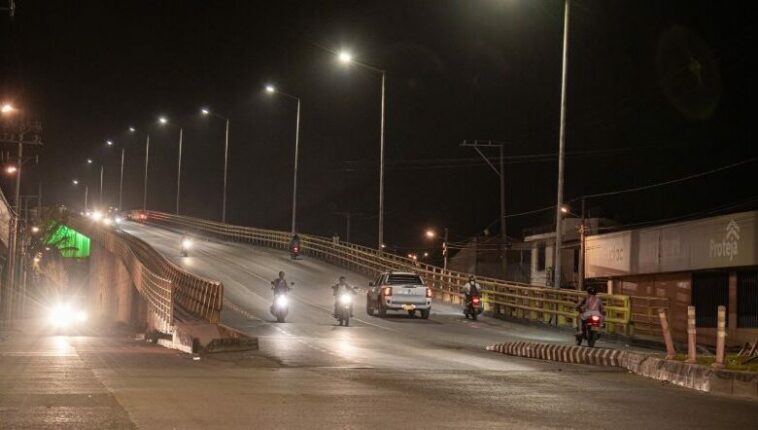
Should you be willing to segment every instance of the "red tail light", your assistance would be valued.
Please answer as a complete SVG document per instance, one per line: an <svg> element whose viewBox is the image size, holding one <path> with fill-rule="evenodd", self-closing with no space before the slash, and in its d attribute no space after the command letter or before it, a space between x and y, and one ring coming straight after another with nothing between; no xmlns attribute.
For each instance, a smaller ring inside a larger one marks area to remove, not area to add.
<svg viewBox="0 0 758 430"><path fill-rule="evenodd" d="M382 291L382 295L386 297L387 296L392 296L392 287L385 287L380 291Z"/></svg>
<svg viewBox="0 0 758 430"><path fill-rule="evenodd" d="M428 298L432 298L432 292L431 288L426 288L426 297Z"/></svg>
<svg viewBox="0 0 758 430"><path fill-rule="evenodd" d="M293 250L294 252L298 252L299 251L299 247L294 247Z"/></svg>
<svg viewBox="0 0 758 430"><path fill-rule="evenodd" d="M476 304L480 303L480 298L478 297L474 297L472 300L474 304Z"/></svg>
<svg viewBox="0 0 758 430"><path fill-rule="evenodd" d="M596 315L592 315L594 316L591 316L591 320L594 322L598 322L600 321L600 317Z"/></svg>

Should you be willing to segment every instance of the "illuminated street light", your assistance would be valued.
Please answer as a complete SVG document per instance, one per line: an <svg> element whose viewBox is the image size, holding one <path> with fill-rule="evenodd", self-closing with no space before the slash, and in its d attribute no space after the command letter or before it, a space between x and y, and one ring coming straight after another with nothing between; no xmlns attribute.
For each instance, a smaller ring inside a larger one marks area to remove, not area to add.
<svg viewBox="0 0 758 430"><path fill-rule="evenodd" d="M158 120L160 124L165 125L173 125L179 129L178 156L177 182L176 203L176 210L175 212L178 216L179 212L180 202L181 178L182 151L183 131L183 127L175 124L171 124L165 116L161 116Z"/></svg>
<svg viewBox="0 0 758 430"><path fill-rule="evenodd" d="M301 100L300 98L276 89L274 86L269 84L265 86L265 91L271 94L275 93L285 97L296 101L297 103L296 119L295 124L295 148L294 155L293 178L292 210L291 229L291 234L294 236L296 232L297 197L297 179L299 155L299 141L300 127L301 105Z"/></svg>
<svg viewBox="0 0 758 430"><path fill-rule="evenodd" d="M15 174L18 170L19 169L15 166L11 165L11 166L6 167L5 172L8 174Z"/></svg>
<svg viewBox="0 0 758 430"><path fill-rule="evenodd" d="M88 185L84 184L84 212L88 214L89 213L88 208ZM74 186L78 186L80 182L78 179L73 179L72 182Z"/></svg>
<svg viewBox="0 0 758 430"><path fill-rule="evenodd" d="M436 233L432 230L426 230L425 234L427 238L429 238L431 239L436 237Z"/></svg>
<svg viewBox="0 0 758 430"><path fill-rule="evenodd" d="M222 223L226 222L227 183L229 140L230 122L229 118L213 113L207 108L201 108L200 112L204 116L214 116L225 120L225 133L224 156L223 185L221 219Z"/></svg>
<svg viewBox="0 0 758 430"><path fill-rule="evenodd" d="M345 51L342 51L338 53L338 58L340 62L344 63L348 63L352 62L352 56L349 52Z"/></svg>
<svg viewBox="0 0 758 430"><path fill-rule="evenodd" d="M37 233L39 233L40 229L38 226L32 226L31 231L36 234Z"/></svg>
<svg viewBox="0 0 758 430"><path fill-rule="evenodd" d="M380 126L380 150L379 173L379 202L378 207L379 211L378 218L378 240L377 245L380 249L383 242L384 234L384 155L385 151L384 146L385 124L385 105L386 83L386 71L382 69L354 60L352 55L346 51L342 51L337 54L338 60L343 64L355 65L379 74L381 78Z"/></svg>
<svg viewBox="0 0 758 430"><path fill-rule="evenodd" d="M15 110L13 106L9 103L4 103L0 109L0 112L4 114L13 112Z"/></svg>
<svg viewBox="0 0 758 430"><path fill-rule="evenodd" d="M78 185L79 183L80 182L76 179L72 180L72 182L74 185Z"/></svg>
<svg viewBox="0 0 758 430"><path fill-rule="evenodd" d="M564 206L565 207L561 207L561 212L565 214L569 212L568 208Z"/></svg>
<svg viewBox="0 0 758 430"><path fill-rule="evenodd" d="M130 133L134 133L136 132L136 128L132 126L128 127L128 129Z"/></svg>
<svg viewBox="0 0 758 430"><path fill-rule="evenodd" d="M113 145L113 141L111 140L106 140L106 144L109 146L112 146Z"/></svg>
<svg viewBox="0 0 758 430"><path fill-rule="evenodd" d="M89 158L86 160L88 164L92 164L93 162L94 161L90 158Z"/></svg>

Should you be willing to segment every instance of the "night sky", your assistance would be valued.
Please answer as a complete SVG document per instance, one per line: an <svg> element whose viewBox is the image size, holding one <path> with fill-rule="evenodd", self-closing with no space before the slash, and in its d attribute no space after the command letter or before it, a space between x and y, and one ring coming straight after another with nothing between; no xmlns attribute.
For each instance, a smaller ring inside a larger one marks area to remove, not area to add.
<svg viewBox="0 0 758 430"><path fill-rule="evenodd" d="M491 139L506 142L507 213L514 214L555 205L560 96L563 2L554 0L366 1L253 2L249 1L85 1L18 0L15 22L2 15L2 57L0 99L11 101L43 122L45 147L29 178L42 178L47 204L80 205L81 191L70 184L75 177L89 182L91 198L97 198L97 170L84 164L87 157L105 161L105 197L117 202L118 149L104 147L106 138L127 146L124 208L141 208L145 130L151 133L149 209L173 212L176 171L177 129L157 126L160 113L184 127L182 214L220 219L223 155L223 120L199 116L201 105L231 118L228 222L284 230L289 228L296 105L289 99L264 94L263 85L269 82L302 99L299 231L320 234L344 233L344 220L333 212L355 211L353 241L376 245L380 82L377 74L337 63L333 52L348 48L359 60L387 70L386 155L386 243L403 247L428 246L421 236L425 227L449 227L454 240L477 234L488 226L498 232L498 179L471 149L458 147L464 139ZM656 183L720 167L758 155L752 139L754 86L748 63L756 39L746 1L573 1L571 13L568 82L566 201L590 194ZM748 164L677 185L589 201L593 213L631 224L755 208L758 204L753 176L757 163ZM553 223L554 212L508 218L508 235L520 237L522 228ZM126 132L131 124L140 131L134 137ZM29 179L27 192L36 188L35 179Z"/></svg>

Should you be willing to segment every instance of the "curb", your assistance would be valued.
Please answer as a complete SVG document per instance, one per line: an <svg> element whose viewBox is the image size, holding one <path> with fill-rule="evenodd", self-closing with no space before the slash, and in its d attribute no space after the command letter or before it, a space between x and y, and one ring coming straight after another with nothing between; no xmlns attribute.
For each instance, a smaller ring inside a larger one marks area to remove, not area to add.
<svg viewBox="0 0 758 430"><path fill-rule="evenodd" d="M546 344L518 341L487 346L486 350L519 357L568 363L622 368L641 376L705 392L738 396L758 400L758 373L733 371L659 358L654 356L627 351L603 348L593 348L569 345Z"/></svg>

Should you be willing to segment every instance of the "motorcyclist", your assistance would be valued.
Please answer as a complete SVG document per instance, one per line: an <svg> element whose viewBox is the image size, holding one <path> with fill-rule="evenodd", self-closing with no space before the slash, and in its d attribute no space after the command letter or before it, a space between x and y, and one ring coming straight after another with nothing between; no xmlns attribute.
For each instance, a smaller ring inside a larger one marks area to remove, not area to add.
<svg viewBox="0 0 758 430"><path fill-rule="evenodd" d="M301 248L301 241L299 236L296 232L291 238L289 245L290 250L294 250L294 248L302 249Z"/></svg>
<svg viewBox="0 0 758 430"><path fill-rule="evenodd" d="M577 312L579 313L580 321L577 325L577 334L582 334L583 325L586 319L593 315L598 315L604 318L605 314L605 310L601 300L597 295L597 289L593 286L589 286L586 291L586 296L576 307Z"/></svg>
<svg viewBox="0 0 758 430"><path fill-rule="evenodd" d="M188 246L190 239L186 232L183 232L180 238L179 245L181 251L183 252L187 252L188 250Z"/></svg>
<svg viewBox="0 0 758 430"><path fill-rule="evenodd" d="M285 271L280 271L277 278L271 282L272 284L272 289L275 297L281 294L286 294L289 292L290 288L285 278Z"/></svg>
<svg viewBox="0 0 758 430"><path fill-rule="evenodd" d="M464 307L468 307L470 301L472 297L480 295L481 290L481 286L477 283L474 275L470 275L467 282L461 288L461 292L464 296Z"/></svg>
<svg viewBox="0 0 758 430"><path fill-rule="evenodd" d="M355 288L347 284L345 276L339 276L338 283L332 286L333 291L334 303L334 314L336 318L337 312L338 300L342 293L348 293L354 295L356 292ZM351 301L350 308L350 316L353 317L353 305Z"/></svg>

